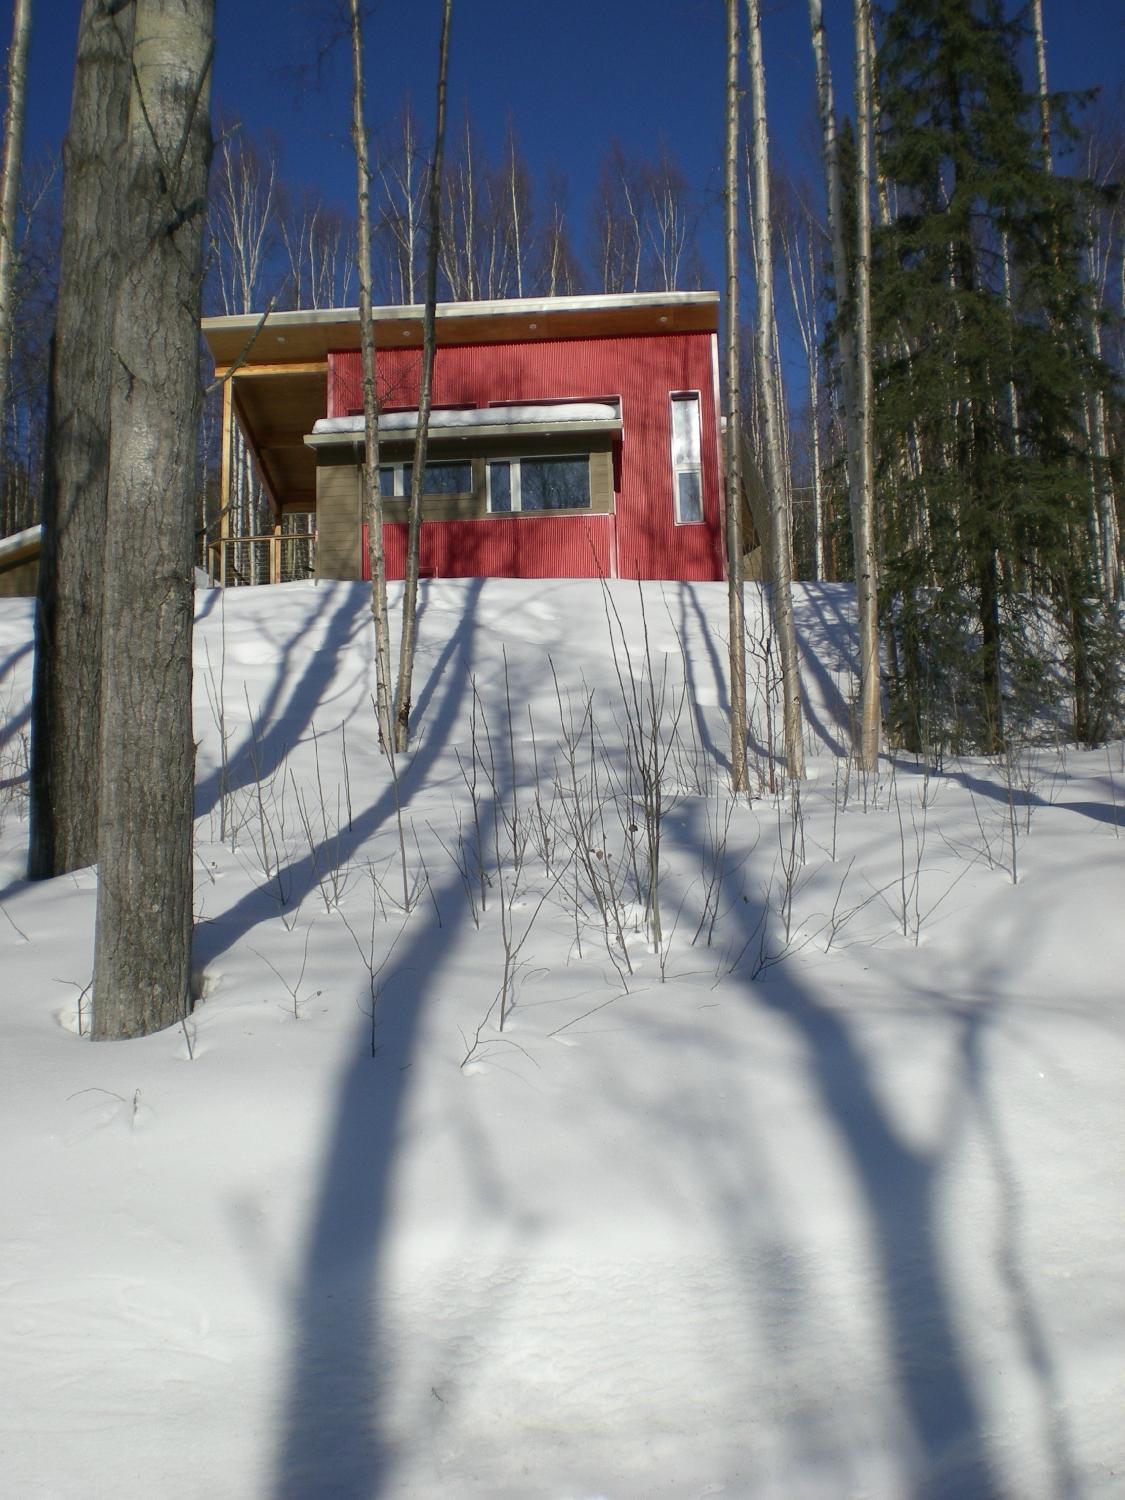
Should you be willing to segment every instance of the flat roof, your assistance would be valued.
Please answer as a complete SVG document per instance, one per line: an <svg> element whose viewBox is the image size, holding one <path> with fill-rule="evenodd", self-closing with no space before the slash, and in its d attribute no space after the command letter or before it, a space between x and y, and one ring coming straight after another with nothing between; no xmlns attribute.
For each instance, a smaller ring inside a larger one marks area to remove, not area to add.
<svg viewBox="0 0 1125 1500"><path fill-rule="evenodd" d="M669 332L714 332L718 330L719 293L709 292L661 292L438 303L436 311L436 335L438 344L486 343ZM241 361L245 365L324 360L330 350L359 349L359 316L357 307L242 314L204 318L201 329L220 372ZM378 306L372 310L378 347L421 345L423 306Z"/></svg>

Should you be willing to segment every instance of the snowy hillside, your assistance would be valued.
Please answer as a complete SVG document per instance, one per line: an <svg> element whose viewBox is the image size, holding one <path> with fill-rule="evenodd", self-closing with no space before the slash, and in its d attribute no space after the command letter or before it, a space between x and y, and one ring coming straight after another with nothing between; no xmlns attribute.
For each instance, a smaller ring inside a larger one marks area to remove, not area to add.
<svg viewBox="0 0 1125 1500"><path fill-rule="evenodd" d="M1025 749L1008 764L951 760L937 774L905 757L862 779L846 757L852 642L850 590L810 584L796 592L808 713L809 776L799 793L769 782L769 694L752 693L758 790L749 806L726 795L725 587L443 580L422 586L415 746L392 774L374 743L369 602L363 586L300 584L198 595L196 913L201 1002L183 1027L131 1044L87 1041L95 872L26 884L26 731L31 675L31 602L0 601L0 1123L4 1159L0 1269L0 1487L10 1497L388 1497L604 1500L1108 1496L1122 1494L1122 1018L1123 750ZM753 672L763 672L760 599L749 588Z"/></svg>

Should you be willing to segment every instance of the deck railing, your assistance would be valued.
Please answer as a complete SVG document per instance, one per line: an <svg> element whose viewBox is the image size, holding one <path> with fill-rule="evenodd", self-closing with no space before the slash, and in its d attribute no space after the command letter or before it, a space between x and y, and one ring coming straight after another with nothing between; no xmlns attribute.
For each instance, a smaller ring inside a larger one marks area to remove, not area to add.
<svg viewBox="0 0 1125 1500"><path fill-rule="evenodd" d="M264 534L221 538L210 542L207 549L208 573L212 583L225 587L284 582L315 577L315 534L306 532L288 533L273 532Z"/></svg>

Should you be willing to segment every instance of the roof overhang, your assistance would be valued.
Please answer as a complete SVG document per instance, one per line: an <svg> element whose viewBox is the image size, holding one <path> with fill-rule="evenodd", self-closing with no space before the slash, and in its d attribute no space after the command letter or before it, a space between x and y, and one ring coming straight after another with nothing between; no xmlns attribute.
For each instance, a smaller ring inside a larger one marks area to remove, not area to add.
<svg viewBox="0 0 1125 1500"><path fill-rule="evenodd" d="M435 326L438 345L537 341L570 338L718 331L719 298L716 292L657 292L437 304ZM327 352L360 348L358 308L302 310L204 318L202 330L220 374L232 367L327 359ZM423 307L418 305L377 307L372 314L378 348L421 345Z"/></svg>

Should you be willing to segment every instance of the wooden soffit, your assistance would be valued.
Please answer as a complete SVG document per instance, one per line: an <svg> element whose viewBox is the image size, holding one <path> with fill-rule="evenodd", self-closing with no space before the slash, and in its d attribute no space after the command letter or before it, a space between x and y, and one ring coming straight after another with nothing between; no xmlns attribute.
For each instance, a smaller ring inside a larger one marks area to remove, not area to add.
<svg viewBox="0 0 1125 1500"><path fill-rule="evenodd" d="M665 292L438 304L435 334L440 345L541 341L559 339L697 332L712 333L718 330L718 294L713 292ZM218 371L326 360L329 351L359 349L359 310L350 308L226 316L203 319L202 330ZM372 313L379 348L421 345L422 307L378 307Z"/></svg>

